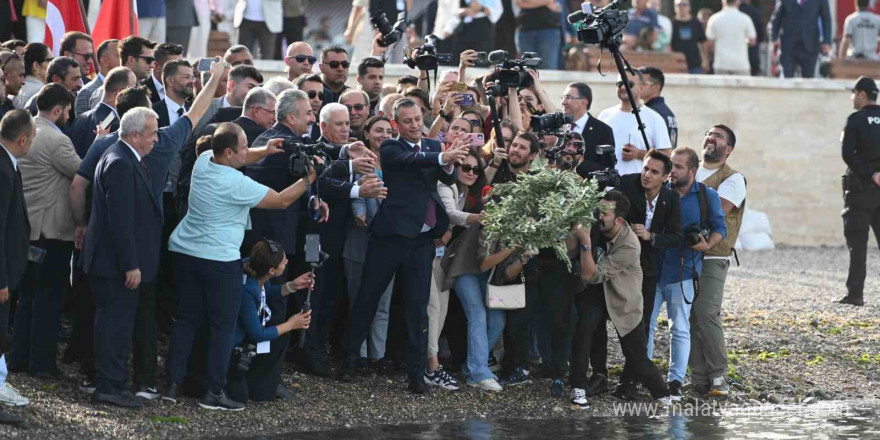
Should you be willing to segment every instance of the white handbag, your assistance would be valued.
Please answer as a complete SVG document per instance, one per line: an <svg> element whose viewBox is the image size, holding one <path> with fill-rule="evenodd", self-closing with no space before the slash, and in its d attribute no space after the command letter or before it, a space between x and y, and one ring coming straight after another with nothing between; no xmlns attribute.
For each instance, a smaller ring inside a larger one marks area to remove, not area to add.
<svg viewBox="0 0 880 440"><path fill-rule="evenodd" d="M521 270L520 277L521 283L501 286L491 284L491 280L494 278L495 268L493 268L487 287L486 300L486 306L491 309L510 310L526 308L526 304L525 281L523 272Z"/></svg>

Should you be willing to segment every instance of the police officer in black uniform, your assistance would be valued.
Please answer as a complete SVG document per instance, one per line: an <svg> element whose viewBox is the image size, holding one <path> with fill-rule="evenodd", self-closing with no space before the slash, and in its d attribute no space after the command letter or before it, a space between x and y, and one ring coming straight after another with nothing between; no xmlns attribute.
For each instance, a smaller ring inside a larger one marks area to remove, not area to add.
<svg viewBox="0 0 880 440"><path fill-rule="evenodd" d="M848 294L837 302L859 306L864 305L863 291L866 274L866 262L869 228L873 228L875 236L880 244L880 108L877 104L878 86L872 78L862 76L857 81L853 89L851 98L856 111L848 117L842 136L842 156L847 168L843 181L845 205L842 215L844 222L844 233L850 256L850 264L846 284Z"/></svg>

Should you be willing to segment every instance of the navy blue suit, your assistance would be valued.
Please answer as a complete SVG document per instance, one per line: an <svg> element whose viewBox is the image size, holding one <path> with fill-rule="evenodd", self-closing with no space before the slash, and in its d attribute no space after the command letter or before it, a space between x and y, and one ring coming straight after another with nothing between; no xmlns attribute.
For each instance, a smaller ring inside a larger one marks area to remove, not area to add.
<svg viewBox="0 0 880 440"><path fill-rule="evenodd" d="M94 141L96 136L94 131L108 115L114 114L114 110L105 103L100 103L98 106L79 115L74 122L70 137L77 153L80 158L84 158L89 148ZM119 126L119 118L114 115L114 119L110 126L110 132L115 132Z"/></svg>
<svg viewBox="0 0 880 440"><path fill-rule="evenodd" d="M822 43L831 44L831 28L832 24L828 0L804 0L803 6L799 5L798 0L777 0L771 20L771 41L781 41L781 53L780 60L783 70L784 76L788 78L793 77L795 65L801 66L801 75L806 78L813 78L818 54ZM821 36L819 21L821 19Z"/></svg>
<svg viewBox="0 0 880 440"><path fill-rule="evenodd" d="M123 391L127 378L126 365L131 347L140 290L126 288L124 284L126 271L140 269L142 284L155 279L158 270L162 224L162 211L146 170L128 146L120 140L109 148L99 162L95 172L92 205L85 246L81 256L84 270L89 275L89 286L96 303L95 330L95 348L97 372L96 384L98 393L113 394Z"/></svg>
<svg viewBox="0 0 880 440"><path fill-rule="evenodd" d="M449 220L437 191L438 180L451 186L456 180L456 169L450 175L439 165L439 157L442 152L441 144L436 140L424 138L419 141L420 149L419 153L402 138L385 140L382 144L380 154L384 183L388 190L387 198L382 203L371 225L372 235L368 245L360 291L354 301L350 328L346 338L343 368L350 370L359 356L359 350L368 333L381 296L394 276L401 282L405 305L407 341L406 372L411 379L422 380L427 359L427 307L430 289L432 261L434 257L434 247L432 239L440 237L448 228ZM423 233L429 203L433 203L436 216L434 226Z"/></svg>

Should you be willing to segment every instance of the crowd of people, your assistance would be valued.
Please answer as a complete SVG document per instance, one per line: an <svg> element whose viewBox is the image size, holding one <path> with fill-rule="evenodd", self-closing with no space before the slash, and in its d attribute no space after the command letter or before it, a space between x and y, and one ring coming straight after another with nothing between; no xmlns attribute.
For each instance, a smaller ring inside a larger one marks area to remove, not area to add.
<svg viewBox="0 0 880 440"><path fill-rule="evenodd" d="M208 66L191 65L182 46L137 36L98 42L79 32L65 34L57 58L44 43L5 42L0 53L0 146L0 328L0 403L18 406L30 403L6 380L6 370L56 381L65 377L56 362L79 363L80 389L98 403L137 408L159 398L170 401L193 395L205 409L242 410L247 402L292 398L280 379L285 360L312 374L350 382L365 371L407 375L409 392L422 395L436 388L453 392L464 384L495 393L539 377L550 378L550 395L561 399L568 385L572 409L588 409L588 397L610 392L623 399L640 399L640 385L664 405L681 399L683 384L689 380L697 392L719 396L728 394L726 353L720 315L725 281L745 208L746 179L727 163L736 146L736 133L723 123L710 126L698 150L678 145L678 122L663 98L664 73L650 66L627 72L617 83L618 104L591 115L592 88L574 81L557 98L547 94L538 71L528 69L526 83L512 87L500 72L469 76L478 54L472 48L461 51L459 69L446 72L431 91L425 69L386 84L384 68L388 50L377 35L350 82L351 53L334 45L317 52L306 42L294 41L285 50L286 77L263 78L248 47L236 45ZM493 184L516 182L525 173L570 172L586 179L612 167L622 176L604 196L594 226L574 225L565 241L573 271L549 249L529 249L490 242L482 227ZM664 302L671 324L670 363L665 379L651 359L659 314ZM608 383L607 320L612 321L626 360L619 385ZM523 285L524 306L507 310L486 306L490 286ZM857 83L854 94L865 106L877 101L876 83L865 80ZM556 114L566 122L551 130L536 128L532 118ZM73 323L65 353L58 354L62 318ZM162 374L158 354L160 335L167 335L168 353ZM643 138L632 112L637 108L646 127ZM613 145L615 161L597 147ZM14 415L0 412L0 421L14 421Z"/></svg>

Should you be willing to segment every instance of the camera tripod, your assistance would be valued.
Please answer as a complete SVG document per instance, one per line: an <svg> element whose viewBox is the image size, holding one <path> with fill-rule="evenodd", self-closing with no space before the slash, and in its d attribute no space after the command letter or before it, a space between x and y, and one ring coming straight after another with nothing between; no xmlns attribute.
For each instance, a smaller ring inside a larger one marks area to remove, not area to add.
<svg viewBox="0 0 880 440"><path fill-rule="evenodd" d="M645 126L640 116L640 110L633 96L631 87L626 72L628 71L634 74L634 70L629 63L623 56L620 51L620 47L622 36L618 34L617 36L613 37L602 43L602 46L606 47L611 53L624 85L632 111L636 118L638 130L640 131L646 150L650 150L650 145L645 130Z"/></svg>

